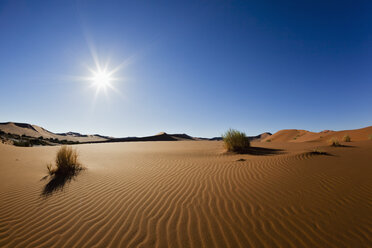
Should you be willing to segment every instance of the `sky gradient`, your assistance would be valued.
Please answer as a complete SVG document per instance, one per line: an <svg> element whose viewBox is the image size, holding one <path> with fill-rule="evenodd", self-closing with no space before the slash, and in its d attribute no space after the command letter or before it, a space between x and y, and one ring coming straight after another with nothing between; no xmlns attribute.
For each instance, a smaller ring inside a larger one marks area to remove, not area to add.
<svg viewBox="0 0 372 248"><path fill-rule="evenodd" d="M24 122L39 125L53 132L76 131L82 133L96 133L118 137L152 135L162 131L170 133L186 133L193 136L211 137L218 136L228 128L236 128L250 135L293 128L313 131L353 129L372 125L372 48L372 4L367 1L257 1L251 3L244 1L78 1L0 1L0 121ZM102 64L109 60L110 69L122 63L122 68L114 75L124 80L113 82L119 93L109 90L106 95L101 91L95 98L95 90L85 81L78 78L92 75L86 67L94 67L94 52Z"/></svg>

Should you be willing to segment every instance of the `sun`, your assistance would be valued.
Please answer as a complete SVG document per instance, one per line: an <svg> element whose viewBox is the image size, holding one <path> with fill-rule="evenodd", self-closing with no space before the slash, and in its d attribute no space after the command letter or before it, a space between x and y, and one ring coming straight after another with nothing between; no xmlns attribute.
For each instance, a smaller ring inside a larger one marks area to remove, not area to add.
<svg viewBox="0 0 372 248"><path fill-rule="evenodd" d="M102 90L107 96L108 90L113 90L117 92L119 91L114 87L115 81L119 81L121 80L113 75L117 71L115 70L108 70L108 66L102 67L98 64L96 68L97 69L87 68L91 71L91 76L86 78L90 83L90 86L96 89L96 93L95 96L97 96Z"/></svg>
<svg viewBox="0 0 372 248"><path fill-rule="evenodd" d="M111 68L109 64L110 58L107 59L106 62L100 61L97 55L93 50L91 51L92 55L94 64L90 65L85 64L87 71L91 73L83 77L76 77L76 80L83 81L88 84L89 88L95 89L94 100L102 93L108 97L109 97L109 92L113 91L118 94L122 97L122 93L117 87L126 81L127 81L127 77L123 77L123 73L119 73L124 67L128 66L131 62L131 57L126 59L115 67Z"/></svg>
<svg viewBox="0 0 372 248"><path fill-rule="evenodd" d="M94 86L95 86L99 89L104 88L104 89L111 86L111 82L113 79L109 73L105 71L96 71L98 72L93 72L93 76L92 79Z"/></svg>
<svg viewBox="0 0 372 248"><path fill-rule="evenodd" d="M99 93L103 91L107 97L109 89L110 90L112 90L118 93L121 93L116 89L115 85L116 81L121 81L121 79L114 76L115 71L117 70L108 70L107 66L102 68L98 63L96 70L88 67L88 68L91 73L91 76L86 78L87 81L90 82L90 87L95 88L96 93L95 94L95 98L97 97Z"/></svg>

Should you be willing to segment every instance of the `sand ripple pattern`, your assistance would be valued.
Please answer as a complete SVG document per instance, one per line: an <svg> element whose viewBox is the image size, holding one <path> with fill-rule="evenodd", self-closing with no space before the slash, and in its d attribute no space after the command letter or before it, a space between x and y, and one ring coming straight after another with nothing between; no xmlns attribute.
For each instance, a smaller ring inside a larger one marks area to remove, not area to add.
<svg viewBox="0 0 372 248"><path fill-rule="evenodd" d="M32 185L13 184L0 192L0 247L234 247L372 247L372 179L367 166L352 164L352 158L316 156L305 152L289 153L272 156L245 156L246 161L240 162L236 161L240 156L227 156L215 152L203 153L203 149L183 153L178 150L167 155L166 151L156 153L146 151L134 154L124 152L118 157L106 150L102 151L102 158L112 157L112 161L105 159L86 159L91 166L61 191L47 197L39 195L45 182L36 180ZM82 150L85 159L96 150Z"/></svg>

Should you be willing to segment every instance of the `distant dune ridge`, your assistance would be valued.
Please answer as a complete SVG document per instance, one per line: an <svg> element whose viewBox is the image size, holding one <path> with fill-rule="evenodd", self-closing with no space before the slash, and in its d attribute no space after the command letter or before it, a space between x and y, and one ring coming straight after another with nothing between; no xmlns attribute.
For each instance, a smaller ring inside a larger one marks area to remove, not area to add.
<svg viewBox="0 0 372 248"><path fill-rule="evenodd" d="M45 139L56 139L63 140L74 141L82 143L89 143L112 142L139 141L166 141L189 140L195 140L199 139L190 136L186 134L168 134L164 132L151 136L141 137L134 137L116 138L97 134L91 135L81 134L76 132L58 133L54 133L47 130L39 126L25 123L6 122L4 123L0 123L0 130L6 133L16 134L21 136L24 135L35 138L43 137Z"/></svg>
<svg viewBox="0 0 372 248"><path fill-rule="evenodd" d="M3 123L0 123L0 130L4 132L19 135L25 135L31 137L37 138L42 137L45 139L56 139L63 140L74 141L82 143L90 143L113 142L148 141L169 141L192 140L222 140L221 136L209 139L210 138L195 137L185 134L169 134L165 132L161 132L155 135L142 137L132 137L116 138L97 134L91 135L81 134L77 132L58 133L54 133L47 130L39 126L25 123L7 122ZM251 141L254 140L260 140L272 134L267 132L256 136L249 137Z"/></svg>
<svg viewBox="0 0 372 248"><path fill-rule="evenodd" d="M368 140L368 136L372 134L372 126L359 129L349 130L335 131L327 130L320 132L311 132L306 130L302 130L292 129L281 130L270 136L261 140L265 142L269 140L273 142L299 142L322 141L327 141L333 138L337 139L341 142L345 135L349 135L352 141L357 141Z"/></svg>
<svg viewBox="0 0 372 248"><path fill-rule="evenodd" d="M185 134L169 134L165 132L161 132L155 135L142 137L131 137L117 138L96 134L91 135L81 134L76 132L56 133L51 132L39 126L25 123L6 122L4 123L0 123L0 130L6 133L21 135L24 135L36 138L42 137L45 139L55 139L72 141L82 143L122 142L147 141L169 141L192 140L213 140L217 141L222 140L222 137L207 138L199 137L195 137ZM254 136L250 136L248 137L250 141L260 142L302 142L327 141L333 138L341 141L345 135L349 135L352 141L368 140L370 135L372 134L372 126L369 127L352 130L345 130L339 131L325 130L321 132L313 132L305 130L289 129L281 130L273 134L267 132Z"/></svg>
<svg viewBox="0 0 372 248"><path fill-rule="evenodd" d="M83 142L102 141L108 140L110 138L105 136L97 135L84 135L77 133L72 132L64 133L54 133L47 130L39 126L25 123L7 122L3 123L0 123L0 128L3 132L8 133L20 135L24 135L36 138L42 137L45 139L51 139L49 138L55 139L73 141Z"/></svg>
<svg viewBox="0 0 372 248"><path fill-rule="evenodd" d="M162 132L160 133L152 136L140 137L135 137L119 138L115 138L110 140L110 142L116 142L135 141L168 141L187 140L196 140L197 138L192 137L186 134L168 134L164 132Z"/></svg>
<svg viewBox="0 0 372 248"><path fill-rule="evenodd" d="M55 133L49 131L39 126L25 123L6 122L4 123L0 123L0 130L4 132L19 135L24 135L36 138L42 137L45 139L55 139L64 140L82 143L122 142L147 141L169 141L192 140L212 140L217 141L222 140L222 137L207 138L199 137L195 137L185 134L170 134L163 132L161 132L155 135L142 137L131 137L117 138L96 134L91 135L81 134L77 132ZM338 139L340 142L346 134L351 137L351 141L355 141L368 140L372 132L372 126L353 130L345 130L339 131L325 130L321 132L313 132L305 130L289 129L281 130L273 134L267 132L254 136L250 136L248 137L250 141L259 142L309 142L322 141L326 142L331 139Z"/></svg>

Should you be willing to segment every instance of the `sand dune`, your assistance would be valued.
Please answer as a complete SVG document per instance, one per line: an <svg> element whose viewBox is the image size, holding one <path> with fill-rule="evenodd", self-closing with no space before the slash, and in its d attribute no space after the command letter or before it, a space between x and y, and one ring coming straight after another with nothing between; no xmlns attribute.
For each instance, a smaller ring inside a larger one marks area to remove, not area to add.
<svg viewBox="0 0 372 248"><path fill-rule="evenodd" d="M351 130L346 130L334 132L331 132L326 135L323 135L321 139L320 137L320 141L325 141L329 139L330 138L336 138L340 140L346 135L349 135L353 141L359 141L368 140L370 135L372 135L372 126L368 127L359 129Z"/></svg>
<svg viewBox="0 0 372 248"><path fill-rule="evenodd" d="M84 135L76 132L58 133L54 133L36 125L33 125L26 123L4 122L6 123L0 123L0 131L21 136L25 135L29 137L36 138L42 137L44 141L47 139L57 139L60 141L68 141L84 143L124 142L143 141L171 141L194 140L199 140L186 134L168 134L164 132L159 133L155 135L150 136L138 137L131 137L117 138L95 134L93 135ZM3 142L12 144L12 142L8 142L9 138L7 137L3 137ZM0 132L0 141L2 141L1 136ZM54 143L47 142L51 145Z"/></svg>
<svg viewBox="0 0 372 248"><path fill-rule="evenodd" d="M372 126L368 127L354 130L349 130L335 131L327 130L317 133L304 130L291 129L281 130L270 136L262 140L263 143L269 140L273 142L296 142L319 141L327 141L332 138L339 139L341 142L345 135L349 135L353 141L359 141L368 140L370 135L372 135Z"/></svg>
<svg viewBox="0 0 372 248"><path fill-rule="evenodd" d="M49 179L41 180L46 174L45 164L53 160L58 147L41 147L23 148L0 144L0 247L372 247L372 241L372 141L351 142L352 147L324 147L323 143L310 142L300 143L253 143L277 151L266 156L244 155L225 155L221 142L201 141L179 141L175 142L145 142L77 145L82 161L88 168L60 190L45 193L44 188ZM316 155L311 152L318 145L331 156Z"/></svg>
<svg viewBox="0 0 372 248"><path fill-rule="evenodd" d="M73 141L83 142L102 141L108 140L108 137L97 135L84 135L77 133L71 132L65 133L61 133L57 134L49 131L39 126L25 123L6 122L4 123L0 123L0 130L4 132L19 135L25 135L31 137L37 138L42 136L45 139L51 139L49 138L55 139Z"/></svg>
<svg viewBox="0 0 372 248"><path fill-rule="evenodd" d="M315 134L313 133L305 130L289 129L284 129L286 130L281 130L270 136L263 139L262 141L264 142L268 140L272 141L283 142L293 141L295 139L304 135Z"/></svg>

